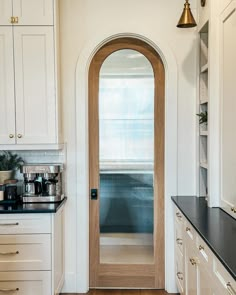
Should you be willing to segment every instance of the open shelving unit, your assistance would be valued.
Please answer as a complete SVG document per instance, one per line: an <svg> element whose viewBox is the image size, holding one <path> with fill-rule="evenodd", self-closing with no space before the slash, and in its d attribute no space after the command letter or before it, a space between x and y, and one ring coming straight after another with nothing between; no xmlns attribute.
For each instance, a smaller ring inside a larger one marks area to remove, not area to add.
<svg viewBox="0 0 236 295"><path fill-rule="evenodd" d="M208 81L208 32L209 26L207 21L199 32L200 42L200 50L199 73L199 113L208 111L209 102ZM208 124L199 124L199 196L204 197L208 199Z"/></svg>

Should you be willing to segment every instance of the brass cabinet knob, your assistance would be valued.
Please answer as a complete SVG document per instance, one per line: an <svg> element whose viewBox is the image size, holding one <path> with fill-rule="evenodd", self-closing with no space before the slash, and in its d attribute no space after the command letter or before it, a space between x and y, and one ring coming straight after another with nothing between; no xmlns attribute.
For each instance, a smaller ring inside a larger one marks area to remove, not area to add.
<svg viewBox="0 0 236 295"><path fill-rule="evenodd" d="M177 237L176 241L178 245L182 245L183 243L182 244L182 239L178 238Z"/></svg>
<svg viewBox="0 0 236 295"><path fill-rule="evenodd" d="M176 216L180 219L182 219L182 215L178 212L177 211Z"/></svg>
<svg viewBox="0 0 236 295"><path fill-rule="evenodd" d="M183 280L183 273L181 272L177 272L177 276L179 280Z"/></svg>
<svg viewBox="0 0 236 295"><path fill-rule="evenodd" d="M18 24L19 20L19 18L17 17L12 16L10 19L11 24Z"/></svg>
<svg viewBox="0 0 236 295"><path fill-rule="evenodd" d="M14 138L14 134L9 134L9 138Z"/></svg>
<svg viewBox="0 0 236 295"><path fill-rule="evenodd" d="M18 138L22 138L23 137L22 134L18 134L17 136Z"/></svg>
<svg viewBox="0 0 236 295"><path fill-rule="evenodd" d="M199 245L199 251L204 250L204 247L201 245Z"/></svg>
<svg viewBox="0 0 236 295"><path fill-rule="evenodd" d="M189 259L192 265L196 265L197 263L195 259L193 258L191 258Z"/></svg>

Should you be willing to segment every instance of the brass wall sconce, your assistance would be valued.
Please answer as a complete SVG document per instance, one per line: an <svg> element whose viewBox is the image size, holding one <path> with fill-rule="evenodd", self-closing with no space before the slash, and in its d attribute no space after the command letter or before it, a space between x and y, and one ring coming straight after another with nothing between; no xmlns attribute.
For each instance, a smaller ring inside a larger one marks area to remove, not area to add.
<svg viewBox="0 0 236 295"><path fill-rule="evenodd" d="M177 25L178 28L186 28L195 27L197 25L195 20L192 14L190 7L189 1L188 0L184 0L187 2L184 5L184 9L179 21ZM203 1L205 0L200 0Z"/></svg>

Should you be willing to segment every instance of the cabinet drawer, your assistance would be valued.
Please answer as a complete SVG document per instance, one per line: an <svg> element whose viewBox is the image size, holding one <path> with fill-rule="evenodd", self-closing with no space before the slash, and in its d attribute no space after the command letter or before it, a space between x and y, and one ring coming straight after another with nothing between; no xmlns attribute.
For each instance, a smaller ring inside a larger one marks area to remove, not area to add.
<svg viewBox="0 0 236 295"><path fill-rule="evenodd" d="M0 294L29 295L51 295L51 272L40 272L34 271L36 272L1 272L0 279Z"/></svg>
<svg viewBox="0 0 236 295"><path fill-rule="evenodd" d="M46 234L44 235L4 235L0 236L0 271L41 270L51 270L51 234Z"/></svg>
<svg viewBox="0 0 236 295"><path fill-rule="evenodd" d="M176 206L175 209L175 218L176 224L180 226L181 227L182 227L185 219L183 214Z"/></svg>
<svg viewBox="0 0 236 295"><path fill-rule="evenodd" d="M196 244L199 255L198 255L200 262L201 263L208 267L208 268L212 268L213 253L212 252L204 241L197 234L196 243Z"/></svg>
<svg viewBox="0 0 236 295"><path fill-rule="evenodd" d="M185 231L186 241L192 241L195 245L196 237L196 232L191 224L186 220L185 222L185 226L184 231Z"/></svg>
<svg viewBox="0 0 236 295"><path fill-rule="evenodd" d="M13 214L7 215L3 214L5 215L0 215L0 235L7 234L5 235L16 234L26 234L31 233L35 234L40 233L50 233L51 231L51 216L47 214L29 214L25 215Z"/></svg>
<svg viewBox="0 0 236 295"><path fill-rule="evenodd" d="M214 257L213 260L213 273L214 278L221 287L226 291L227 291L226 294L236 294L236 282L226 270L223 266L218 260L218 259Z"/></svg>
<svg viewBox="0 0 236 295"><path fill-rule="evenodd" d="M176 268L175 266L176 274L176 281L180 294L183 294L184 290L184 269L183 256L179 249L176 246L176 252L175 250L176 256Z"/></svg>
<svg viewBox="0 0 236 295"><path fill-rule="evenodd" d="M183 229L182 225L181 227L177 225L175 227L175 239L176 247L179 248L180 251L183 255Z"/></svg>

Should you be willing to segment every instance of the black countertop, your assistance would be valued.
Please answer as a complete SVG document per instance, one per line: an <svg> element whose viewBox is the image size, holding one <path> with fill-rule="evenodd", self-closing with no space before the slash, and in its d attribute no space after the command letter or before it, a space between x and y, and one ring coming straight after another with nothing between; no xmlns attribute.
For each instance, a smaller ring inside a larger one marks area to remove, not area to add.
<svg viewBox="0 0 236 295"><path fill-rule="evenodd" d="M173 201L192 225L216 256L221 262L232 276L236 280L236 220L232 217L219 208L209 208L204 198L199 198L191 196L176 196L171 198Z"/></svg>
<svg viewBox="0 0 236 295"><path fill-rule="evenodd" d="M26 203L18 202L10 204L1 204L0 202L0 214L10 214L29 213L56 213L59 209L60 207L64 205L68 198L64 198L61 202L53 203Z"/></svg>

